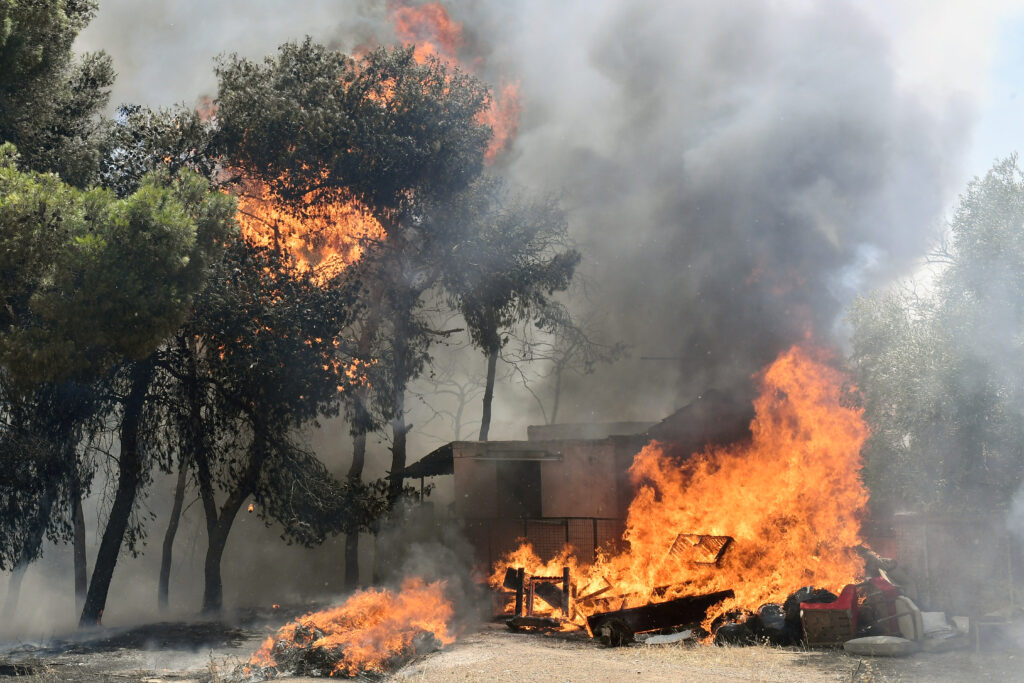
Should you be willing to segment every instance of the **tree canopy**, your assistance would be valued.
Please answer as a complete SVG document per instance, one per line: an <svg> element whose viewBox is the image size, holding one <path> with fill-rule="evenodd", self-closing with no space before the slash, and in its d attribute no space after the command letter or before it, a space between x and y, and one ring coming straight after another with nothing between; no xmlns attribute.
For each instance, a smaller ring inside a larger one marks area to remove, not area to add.
<svg viewBox="0 0 1024 683"><path fill-rule="evenodd" d="M208 182L192 173L150 176L135 193L122 200L103 188L81 191L67 185L54 175L18 171L13 146L0 147L0 287L0 362L15 382L55 381L77 375L101 373L122 358L143 358L184 321L193 294L200 286L210 261L233 231L233 199L211 191Z"/></svg>
<svg viewBox="0 0 1024 683"><path fill-rule="evenodd" d="M97 115L107 103L114 73L109 57L103 53L75 56L71 47L77 35L95 16L96 2L89 0L0 0L0 142L11 142L19 148L25 168L57 172L67 182L82 188L95 181L99 156L97 138L101 125Z"/></svg>
<svg viewBox="0 0 1024 683"><path fill-rule="evenodd" d="M1024 427L1019 418L1024 408L1024 176L1014 156L998 163L984 176L969 183L950 224L950 241L933 255L942 268L933 285L878 292L855 303L850 314L854 330L851 361L864 396L866 414L873 431L868 447L866 473L874 498L892 505L907 504L925 507L983 510L1006 506L1020 484L1024 453Z"/></svg>

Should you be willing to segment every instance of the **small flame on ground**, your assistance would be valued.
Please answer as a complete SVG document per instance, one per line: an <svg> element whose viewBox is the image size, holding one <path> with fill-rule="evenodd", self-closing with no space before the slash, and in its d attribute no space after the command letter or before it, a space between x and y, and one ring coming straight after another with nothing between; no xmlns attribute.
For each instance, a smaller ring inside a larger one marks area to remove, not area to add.
<svg viewBox="0 0 1024 683"><path fill-rule="evenodd" d="M444 595L444 581L427 583L421 578L405 579L398 592L385 589L369 589L358 591L339 606L306 615L282 627L275 636L268 637L248 662L246 675L254 668L277 666L273 651L282 644L296 644L297 629L309 633L316 631L324 634L313 642L297 644L336 650L341 655L330 675L353 676L363 673L387 674L389 659L408 651L417 635L427 631L445 646L455 641L451 624L454 613L454 606Z"/></svg>
<svg viewBox="0 0 1024 683"><path fill-rule="evenodd" d="M861 449L869 434L861 410L848 406L845 376L825 362L825 353L799 345L781 354L760 376L761 393L756 400L751 441L725 446L712 446L687 458L663 443L651 442L636 455L629 473L637 490L629 509L622 552L602 552L593 565L579 565L569 546L549 562L543 562L529 545L523 545L499 562L490 584L500 586L507 567L525 567L529 575L559 575L563 566L569 566L577 585L576 622L582 625L585 615L609 609L607 604L584 599L593 594L615 599L611 610L732 588L736 597L710 610L706 625L716 616L732 609L754 610L766 602L780 603L797 588L810 584L836 592L862 575L864 563L854 548L861 544L860 526L869 496L860 478ZM679 533L730 536L735 540L716 566L694 564L669 553Z"/></svg>

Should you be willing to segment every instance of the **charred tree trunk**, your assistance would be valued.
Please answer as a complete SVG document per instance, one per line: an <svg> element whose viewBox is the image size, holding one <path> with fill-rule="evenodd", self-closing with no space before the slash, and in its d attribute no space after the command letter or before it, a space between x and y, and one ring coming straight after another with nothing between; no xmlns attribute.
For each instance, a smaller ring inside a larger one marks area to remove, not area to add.
<svg viewBox="0 0 1024 683"><path fill-rule="evenodd" d="M357 415L353 440L353 459L347 477L349 483L357 483L361 482L365 459L367 430L365 421L360 421L359 416L365 413L363 406L362 398L360 398L356 410ZM359 540L360 530L357 528L347 531L345 542L345 574L344 585L346 590L352 590L359 586Z"/></svg>
<svg viewBox="0 0 1024 683"><path fill-rule="evenodd" d="M487 441L491 419L496 370L496 365L499 352L499 347L495 346L487 351L487 371L484 395L483 398L483 408L479 438L480 441Z"/></svg>
<svg viewBox="0 0 1024 683"><path fill-rule="evenodd" d="M368 406L370 398L368 390L365 386L357 391L353 413L353 459L346 477L350 484L361 484L365 462L367 433L371 430L372 421ZM346 590L353 590L359 586L359 550L360 528L347 531L345 541L345 573L344 586ZM357 351L360 358L365 359L370 355L372 341L377 329L376 318L371 318L361 332ZM379 305L379 296L374 299L374 306Z"/></svg>
<svg viewBox="0 0 1024 683"><path fill-rule="evenodd" d="M406 424L404 411L405 401L405 391L408 378L409 345L406 313L403 309L396 317L393 342L394 366L392 393L392 406L393 410L392 429L393 436L392 453L392 464L390 473L387 499L389 509L393 512L402 493L407 454L406 449L406 439L409 428Z"/></svg>
<svg viewBox="0 0 1024 683"><path fill-rule="evenodd" d="M129 391L124 403L124 411L120 432L120 455L118 461L118 486L98 551L92 577L79 623L80 627L98 626L105 606L110 584L141 480L142 460L139 441L140 427L146 392L153 372L151 361L140 361L132 367Z"/></svg>
<svg viewBox="0 0 1024 683"><path fill-rule="evenodd" d="M202 609L202 614L211 615L219 614L223 606L223 584L220 570L221 562L230 527L230 522L226 525L221 522L224 520L218 520L213 533L209 538L207 552L204 565L204 589Z"/></svg>
<svg viewBox="0 0 1024 683"><path fill-rule="evenodd" d="M556 366L555 377L555 382L552 411L548 423L551 424L555 424L559 408L561 390L563 366L561 363Z"/></svg>
<svg viewBox="0 0 1024 683"><path fill-rule="evenodd" d="M239 510L244 502L252 493L251 487L245 486L235 490L224 504L209 536L207 553L204 564L204 592L202 608L203 614L219 614L223 606L223 585L221 573L221 562L231 528Z"/></svg>
<svg viewBox="0 0 1024 683"><path fill-rule="evenodd" d="M20 596L20 590L23 578L29 566L39 555L46 529L48 525L52 508L52 497L48 494L44 494L41 500L36 515L35 523L25 545L22 549L12 572L4 605L3 614L4 619L11 619L16 612Z"/></svg>
<svg viewBox="0 0 1024 683"><path fill-rule="evenodd" d="M392 426L393 430L392 463L391 472L389 476L388 500L389 508L393 511L401 496L404 483L404 473L407 456L407 435L410 428L405 422L404 411L404 386L401 391L395 390L394 403L396 411Z"/></svg>
<svg viewBox="0 0 1024 683"><path fill-rule="evenodd" d="M187 459L183 456L180 463L170 517L163 541L158 591L158 607L161 612L165 612L168 606L170 573L172 564L173 546L180 520L188 474L189 466Z"/></svg>
<svg viewBox="0 0 1024 683"><path fill-rule="evenodd" d="M84 606L88 586L87 569L86 536L84 514L82 500L82 489L80 481L76 473L71 491L71 504L73 528L73 556L76 609L80 613Z"/></svg>
<svg viewBox="0 0 1024 683"><path fill-rule="evenodd" d="M266 436L256 429L251 447L250 460L238 485L230 494L218 512L213 506L208 506L204 499L204 509L207 513L208 547L204 565L204 591L202 612L207 615L220 613L223 605L223 584L221 574L221 561L231 528L239 510L246 499L255 492L260 472L267 456ZM201 491L202 496L212 502L212 486L208 486L205 493Z"/></svg>

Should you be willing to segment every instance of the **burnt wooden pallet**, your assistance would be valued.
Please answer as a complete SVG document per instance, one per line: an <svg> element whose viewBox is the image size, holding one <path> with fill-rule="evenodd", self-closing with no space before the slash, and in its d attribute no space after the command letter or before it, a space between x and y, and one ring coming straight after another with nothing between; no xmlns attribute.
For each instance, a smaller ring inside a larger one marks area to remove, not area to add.
<svg viewBox="0 0 1024 683"><path fill-rule="evenodd" d="M670 555L682 561L700 565L717 565L726 550L733 540L732 537L701 534L678 534L669 551Z"/></svg>
<svg viewBox="0 0 1024 683"><path fill-rule="evenodd" d="M599 638L608 645L622 645L632 642L634 633L655 630L693 623L702 620L709 608L725 599L735 597L732 589L703 595L689 596L643 606L593 614L586 619L591 633L595 638Z"/></svg>
<svg viewBox="0 0 1024 683"><path fill-rule="evenodd" d="M562 625L562 621L558 619L546 617L524 616L509 617L505 622L507 627L513 631L518 631L524 629L543 629L560 630Z"/></svg>

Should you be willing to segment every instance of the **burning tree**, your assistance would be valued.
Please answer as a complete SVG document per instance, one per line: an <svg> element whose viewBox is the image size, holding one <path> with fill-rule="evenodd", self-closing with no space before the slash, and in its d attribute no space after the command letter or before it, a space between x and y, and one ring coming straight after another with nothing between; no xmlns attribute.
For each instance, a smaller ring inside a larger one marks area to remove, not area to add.
<svg viewBox="0 0 1024 683"><path fill-rule="evenodd" d="M239 241L228 250L227 257L197 300L193 316L179 334L167 367L179 383L175 413L182 417L178 427L189 456L183 464L194 467L208 531L203 611L218 612L222 604L221 559L234 519L247 499L262 518L281 523L284 538L307 545L321 543L327 533L366 527L381 509L371 492L362 486L338 483L317 458L294 441L298 429L321 416L336 414L341 396L356 389L361 378L342 369L341 334L355 310L344 288L320 288L309 272L297 273L286 256ZM227 494L218 504L217 488Z"/></svg>
<svg viewBox="0 0 1024 683"><path fill-rule="evenodd" d="M361 240L362 256L345 270L345 278L360 282L365 306L356 351L376 366L373 390L383 420L391 419L393 456L388 497L393 504L401 493L406 456L405 387L423 369L431 330L417 315L424 294L436 284L458 239L459 227L436 220L436 208L463 189L480 173L491 130L478 120L488 101L487 90L477 80L432 58L421 64L410 49L375 50L354 59L308 42L282 46L278 56L260 65L235 57L218 66L220 138L232 167L265 186L275 201L301 217L326 204L347 204L370 216L380 227L380 234L368 234ZM358 441L371 425L366 393L353 395L354 435Z"/></svg>

